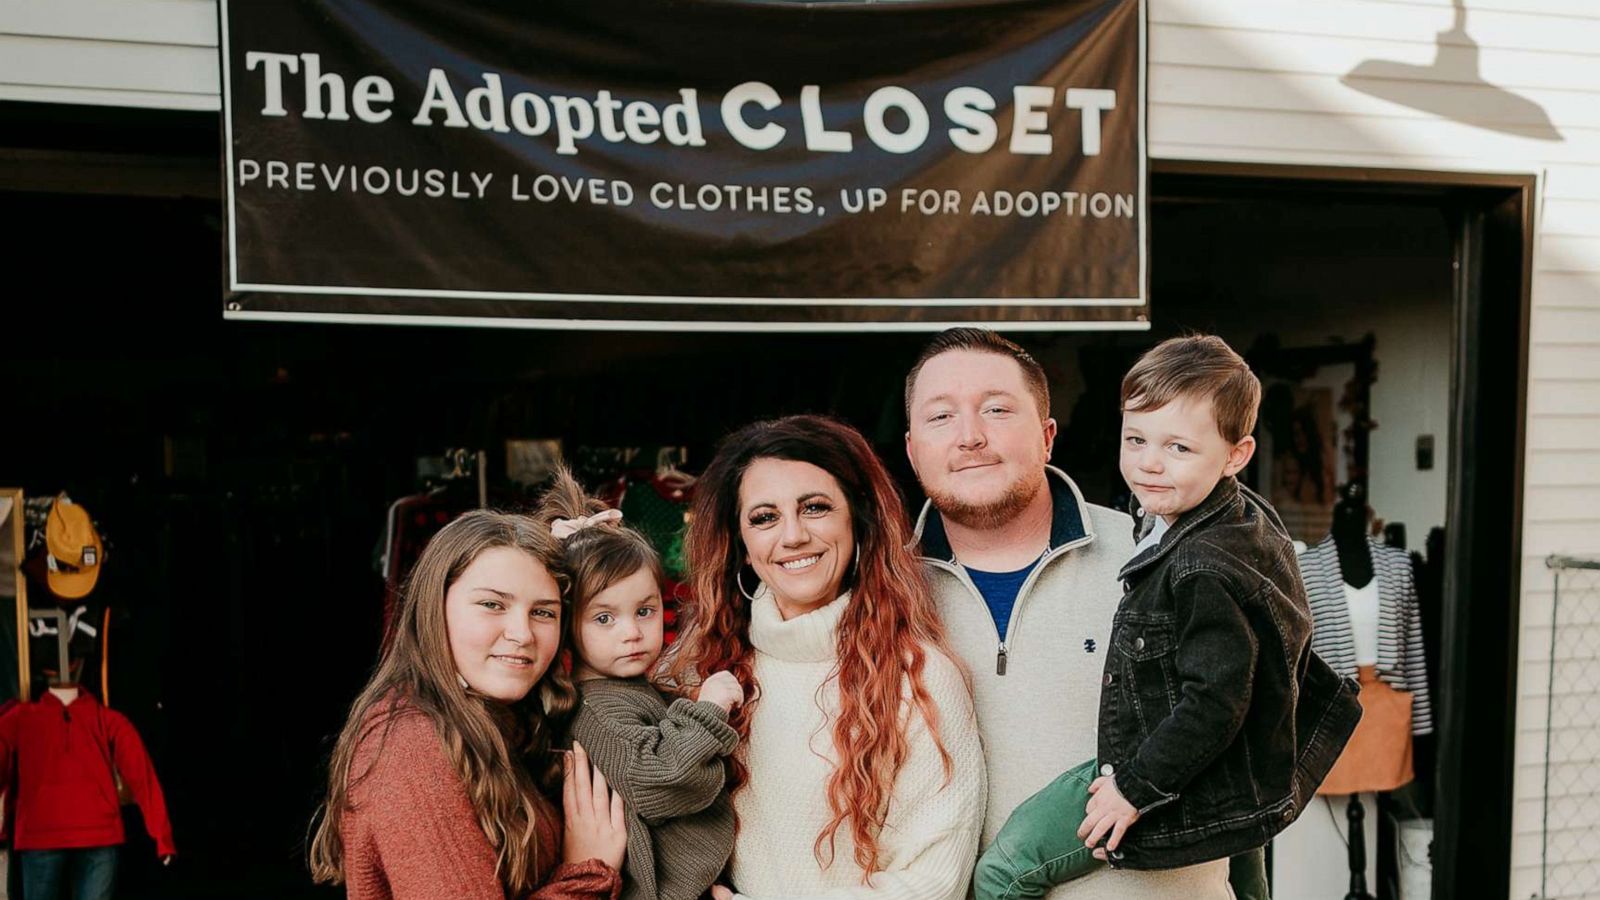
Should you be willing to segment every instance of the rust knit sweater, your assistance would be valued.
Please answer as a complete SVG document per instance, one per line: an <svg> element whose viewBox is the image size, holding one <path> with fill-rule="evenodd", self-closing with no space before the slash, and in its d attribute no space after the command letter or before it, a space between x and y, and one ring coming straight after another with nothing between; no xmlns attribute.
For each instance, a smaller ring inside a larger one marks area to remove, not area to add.
<svg viewBox="0 0 1600 900"><path fill-rule="evenodd" d="M358 747L352 771L367 774L350 791L351 807L341 819L346 887L349 900L505 900L505 891L496 872L496 853L479 825L464 788L431 721L423 713L399 713L383 739L384 727L372 729ZM621 874L597 859L559 866L561 826L558 809L542 801L537 824L537 859L541 885L527 900L616 900L621 886Z"/></svg>

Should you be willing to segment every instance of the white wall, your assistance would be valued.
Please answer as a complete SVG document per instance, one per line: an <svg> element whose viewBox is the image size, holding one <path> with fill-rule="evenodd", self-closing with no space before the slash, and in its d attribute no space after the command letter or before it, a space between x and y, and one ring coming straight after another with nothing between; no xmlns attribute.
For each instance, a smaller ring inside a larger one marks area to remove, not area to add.
<svg viewBox="0 0 1600 900"><path fill-rule="evenodd" d="M1421 551L1430 528L1446 524L1448 463L1451 446L1449 431L1449 391L1451 356L1450 305L1430 308L1420 304L1386 310L1377 327L1380 367L1379 380L1372 390L1372 418L1379 424L1370 440L1370 498L1377 516L1391 522L1404 522L1408 528L1408 547ZM1434 464L1431 470L1419 470L1416 464L1416 439L1423 434L1434 436Z"/></svg>
<svg viewBox="0 0 1600 900"><path fill-rule="evenodd" d="M202 110L220 110L217 5L213 0L0 0L0 100Z"/></svg>

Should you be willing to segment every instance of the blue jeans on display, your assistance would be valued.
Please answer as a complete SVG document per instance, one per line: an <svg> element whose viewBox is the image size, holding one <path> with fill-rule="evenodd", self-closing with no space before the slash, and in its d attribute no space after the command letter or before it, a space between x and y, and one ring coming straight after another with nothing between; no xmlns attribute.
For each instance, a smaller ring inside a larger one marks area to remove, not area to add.
<svg viewBox="0 0 1600 900"><path fill-rule="evenodd" d="M114 889L119 847L113 846L51 850L22 850L15 854L21 869L24 900L111 900Z"/></svg>

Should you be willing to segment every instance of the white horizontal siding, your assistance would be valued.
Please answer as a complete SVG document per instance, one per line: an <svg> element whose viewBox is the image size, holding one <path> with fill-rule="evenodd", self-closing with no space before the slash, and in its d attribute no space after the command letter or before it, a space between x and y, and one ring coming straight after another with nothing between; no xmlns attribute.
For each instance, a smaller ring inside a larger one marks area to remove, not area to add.
<svg viewBox="0 0 1600 900"><path fill-rule="evenodd" d="M1529 419L1528 446L1530 450L1551 450L1600 452L1600 416L1590 417L1562 417L1536 416ZM1580 501L1553 497L1537 496L1530 492L1527 499L1550 505L1553 511L1555 507ZM1592 509L1600 511L1600 486L1596 486L1594 494L1577 493L1576 498L1587 498L1592 504Z"/></svg>
<svg viewBox="0 0 1600 900"><path fill-rule="evenodd" d="M1450 153L1446 148L1429 151L1408 151L1404 148L1373 147L1365 150L1349 150L1336 154L1312 148L1278 147L1241 148L1237 143L1221 142L1212 144L1190 143L1151 144L1151 156L1158 159L1243 162L1278 165L1341 165L1350 167L1407 170L1486 173L1536 174L1537 170L1516 161ZM1338 158L1338 163L1331 163L1329 158Z"/></svg>
<svg viewBox="0 0 1600 900"><path fill-rule="evenodd" d="M1571 343L1541 342L1536 344L1530 360L1530 377L1546 381L1580 381L1600 383L1600 342L1593 332L1572 332L1570 336ZM1541 310L1536 316L1536 320L1551 314Z"/></svg>
<svg viewBox="0 0 1600 900"><path fill-rule="evenodd" d="M1540 270L1562 272L1600 272L1600 237L1585 237L1565 235L1548 235L1541 238L1543 251L1539 263Z"/></svg>
<svg viewBox="0 0 1600 900"><path fill-rule="evenodd" d="M1592 273L1547 272L1535 274L1533 299L1536 307L1567 309L1589 309L1600 308L1600 274Z"/></svg>
<svg viewBox="0 0 1600 900"><path fill-rule="evenodd" d="M1150 22L1156 24L1220 28L1238 34L1264 32L1279 35L1297 35L1359 39L1368 44L1433 42L1435 35L1442 33L1441 42L1448 47L1472 47L1589 54L1600 44L1600 19L1571 17L1554 28L1549 16L1473 8L1467 35L1454 31L1454 12L1450 5L1414 4L1377 9L1370 0L1321 0L1311 3L1276 0L1229 0L1225 2L1157 3L1151 7Z"/></svg>
<svg viewBox="0 0 1600 900"><path fill-rule="evenodd" d="M1586 714L1585 703L1589 696L1570 692L1558 692L1551 700L1545 690L1547 682L1545 675L1547 671L1542 664L1529 670L1539 674L1534 680L1538 685L1538 692L1522 695L1530 701L1519 706L1518 724L1523 734L1543 729L1547 711L1551 719L1558 722L1572 720ZM1534 793L1535 798L1541 795Z"/></svg>
<svg viewBox="0 0 1600 900"><path fill-rule="evenodd" d="M1529 408L1533 415L1600 415L1600 383L1560 382L1543 380L1529 383ZM1537 509L1529 509L1530 514L1537 514Z"/></svg>
<svg viewBox="0 0 1600 900"><path fill-rule="evenodd" d="M217 4L212 0L0 0L0 31L10 34L62 38L96 39L109 41L217 47Z"/></svg>
<svg viewBox="0 0 1600 900"><path fill-rule="evenodd" d="M1593 347L1600 345L1595 336L1600 333L1600 306L1568 308L1556 306L1540 306L1533 311L1532 336L1535 345L1585 345Z"/></svg>
<svg viewBox="0 0 1600 900"><path fill-rule="evenodd" d="M217 50L217 4L211 0L0 0L0 100L182 109L220 109L220 74Z"/></svg>
<svg viewBox="0 0 1600 900"><path fill-rule="evenodd" d="M1547 198L1543 205L1540 224L1541 232L1547 236L1579 236L1600 237L1600 199L1565 199ZM1600 104L1593 104L1599 112Z"/></svg>
<svg viewBox="0 0 1600 900"><path fill-rule="evenodd" d="M1523 663L1531 664L1534 669L1548 671L1547 665L1551 659L1567 663L1595 660L1595 676L1600 679L1600 619L1590 607L1600 606L1592 595L1586 604L1582 599L1566 595L1552 656L1552 629L1548 623L1527 626L1519 636L1520 658ZM1529 685L1529 696L1545 696L1549 694L1548 676ZM1582 726L1594 730L1594 722L1563 724L1568 721L1557 717L1558 727L1576 728ZM1557 693L1578 694L1578 686L1557 684ZM1600 682L1587 685L1590 691L1600 690Z"/></svg>
<svg viewBox="0 0 1600 900"><path fill-rule="evenodd" d="M1523 537L1524 547L1533 555L1542 556L1557 554L1574 555L1588 551L1600 529L1600 511L1589 521L1536 520L1525 524ZM1600 480L1600 460L1592 459L1597 455L1588 452L1574 453L1542 451L1532 454L1529 469L1530 480L1547 470L1560 473L1552 481L1569 484L1589 484Z"/></svg>
<svg viewBox="0 0 1600 900"><path fill-rule="evenodd" d="M1589 484L1600 484L1600 454L1590 450L1528 450L1528 463L1525 474L1527 487L1576 487ZM1525 539L1534 534L1534 528L1565 526L1566 522L1541 516L1528 525ZM1548 552L1567 551L1581 551L1586 548L1574 540L1570 545L1552 549ZM1600 529L1600 508L1589 514L1596 527ZM1587 383L1592 391L1600 391L1600 379ZM1580 536L1590 542L1599 534L1598 530Z"/></svg>
<svg viewBox="0 0 1600 900"><path fill-rule="evenodd" d="M1562 797L1553 799L1548 811L1552 820L1569 823L1568 828L1591 828L1600 827L1600 792L1579 798ZM1539 797L1530 797L1516 801L1518 818L1536 825L1546 811ZM1538 831L1536 826L1531 833L1536 836Z"/></svg>
<svg viewBox="0 0 1600 900"><path fill-rule="evenodd" d="M0 100L83 105L205 111L220 111L220 95L133 90L82 88L10 84L0 83Z"/></svg>
<svg viewBox="0 0 1600 900"><path fill-rule="evenodd" d="M1550 17L1564 20L1562 24L1574 19L1592 18L1600 19L1600 7L1591 0L1471 0L1469 7L1474 11L1498 11ZM1374 6L1392 6L1425 7L1436 9L1450 9L1452 0L1372 0Z"/></svg>
<svg viewBox="0 0 1600 900"><path fill-rule="evenodd" d="M1390 77L1402 80L1468 83L1459 66L1466 60L1445 55L1445 67L1433 67L1441 52L1433 40L1439 28L1391 32L1408 38L1396 40L1261 31L1241 31L1219 27L1152 24L1148 30L1153 62L1250 71L1333 76L1337 78L1354 74L1357 66L1369 62L1397 63L1412 67ZM1498 86L1515 89L1557 89L1582 90L1587 78L1591 84L1600 70L1600 58L1578 53L1484 47L1475 52L1477 77ZM1277 5L1292 10L1316 9L1319 5L1305 0L1285 0ZM1183 3L1198 4L1199 0L1153 0L1152 9ZM1559 33L1561 25L1552 21L1546 28ZM1358 4L1378 12L1381 8L1369 2ZM1469 16L1468 34L1476 27Z"/></svg>
<svg viewBox="0 0 1600 900"><path fill-rule="evenodd" d="M1547 739L1549 744L1549 758L1557 764L1592 764L1595 751L1593 742L1596 736L1593 727L1586 725L1573 727L1558 725L1547 734L1541 726L1537 731L1524 732L1518 735L1516 752L1520 758L1541 759ZM1600 776L1591 775L1589 780L1592 784L1591 791L1600 792ZM1536 784L1532 793L1534 797L1542 797L1541 789ZM1562 823L1571 828L1578 823ZM1537 826L1534 822L1534 830L1537 834Z"/></svg>
<svg viewBox="0 0 1600 900"><path fill-rule="evenodd" d="M1239 150L1280 147L1283 142L1282 128L1296 132L1299 139L1327 154L1368 154L1382 150L1426 155L1422 148L1447 147L1458 158L1513 160L1527 150L1528 139L1462 123L1431 118L1365 117L1340 119L1321 112L1293 112L1259 109L1172 107L1152 100L1149 134L1154 155L1161 156L1160 148L1191 144L1232 146ZM1545 163L1600 161L1600 129L1566 129L1566 141L1544 142L1538 162ZM1600 85L1600 67L1594 77Z"/></svg>
<svg viewBox="0 0 1600 900"><path fill-rule="evenodd" d="M1337 79L1321 74L1280 73L1265 80L1255 70L1214 68L1210 66L1158 63L1149 67L1150 94L1163 105L1290 111L1304 111L1309 97L1319 111L1348 116L1367 116L1383 118L1426 119L1433 115L1425 110L1464 100L1476 102L1478 120L1493 124L1528 126L1553 118L1577 127L1600 128L1600 111L1584 92L1570 90L1534 89L1518 92L1538 108L1495 105L1496 90L1488 85L1465 85L1450 82L1400 79L1377 79L1414 106L1351 90Z"/></svg>
<svg viewBox="0 0 1600 900"><path fill-rule="evenodd" d="M1546 193L1546 198L1600 200L1600 159L1589 163L1579 164L1573 163L1548 172Z"/></svg>
<svg viewBox="0 0 1600 900"><path fill-rule="evenodd" d="M142 92L217 94L214 85L220 79L218 54L214 48L7 35L0 35L0 81L12 84Z"/></svg>
<svg viewBox="0 0 1600 900"><path fill-rule="evenodd" d="M1538 607L1523 623L1530 628L1543 628L1546 640L1554 606L1555 591L1552 573L1546 570L1545 562L1542 558L1534 562L1533 568L1542 574L1543 584L1525 596ZM1563 624L1584 625L1600 624L1600 603L1586 602L1570 593L1574 585L1568 582L1563 589L1567 591L1560 613ZM1535 686L1543 696L1542 680Z"/></svg>

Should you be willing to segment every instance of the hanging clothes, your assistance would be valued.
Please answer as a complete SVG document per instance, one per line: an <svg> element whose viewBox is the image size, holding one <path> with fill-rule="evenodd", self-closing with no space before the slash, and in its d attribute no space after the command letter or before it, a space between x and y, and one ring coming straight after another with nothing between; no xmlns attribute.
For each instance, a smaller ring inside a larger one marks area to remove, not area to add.
<svg viewBox="0 0 1600 900"><path fill-rule="evenodd" d="M1379 579L1375 577L1362 587L1357 588L1347 583L1343 585L1353 638L1355 660L1358 667L1375 667L1377 663L1378 647L1380 598L1379 593Z"/></svg>
<svg viewBox="0 0 1600 900"><path fill-rule="evenodd" d="M379 569L385 583L385 593L383 613L383 631L386 643L399 608L402 585L431 538L447 524L466 511L475 508L475 500L460 490L436 489L400 498L391 503L388 512Z"/></svg>
<svg viewBox="0 0 1600 900"><path fill-rule="evenodd" d="M1313 618L1312 648L1340 673L1358 677L1363 715L1343 752L1316 792L1325 796L1394 790L1414 780L1413 736L1431 733L1432 726L1417 597L1408 554L1368 537L1366 541L1372 562L1372 580L1359 588L1344 582L1336 541L1331 536L1299 555Z"/></svg>
<svg viewBox="0 0 1600 900"><path fill-rule="evenodd" d="M1411 733L1418 735L1432 733L1433 727L1418 598L1407 553L1367 538L1378 590L1378 632L1375 677L1394 689L1412 694ZM1313 616L1312 649L1341 674L1353 678L1359 675L1356 644L1343 577L1334 540L1329 537L1300 553L1299 561Z"/></svg>
<svg viewBox="0 0 1600 900"><path fill-rule="evenodd" d="M1361 666L1359 670L1360 691L1358 699L1362 708L1362 716L1343 751L1317 791L1319 795L1343 796L1353 794L1394 790L1414 780L1413 737L1410 730L1413 720L1413 694L1393 688L1377 677L1375 666Z"/></svg>
<svg viewBox="0 0 1600 900"><path fill-rule="evenodd" d="M628 524L645 535L660 554L665 572L671 579L680 580L686 577L686 557L684 541L687 529L687 512L692 501L694 478L672 470L668 472L632 473L625 477L622 494L617 505L622 511Z"/></svg>

